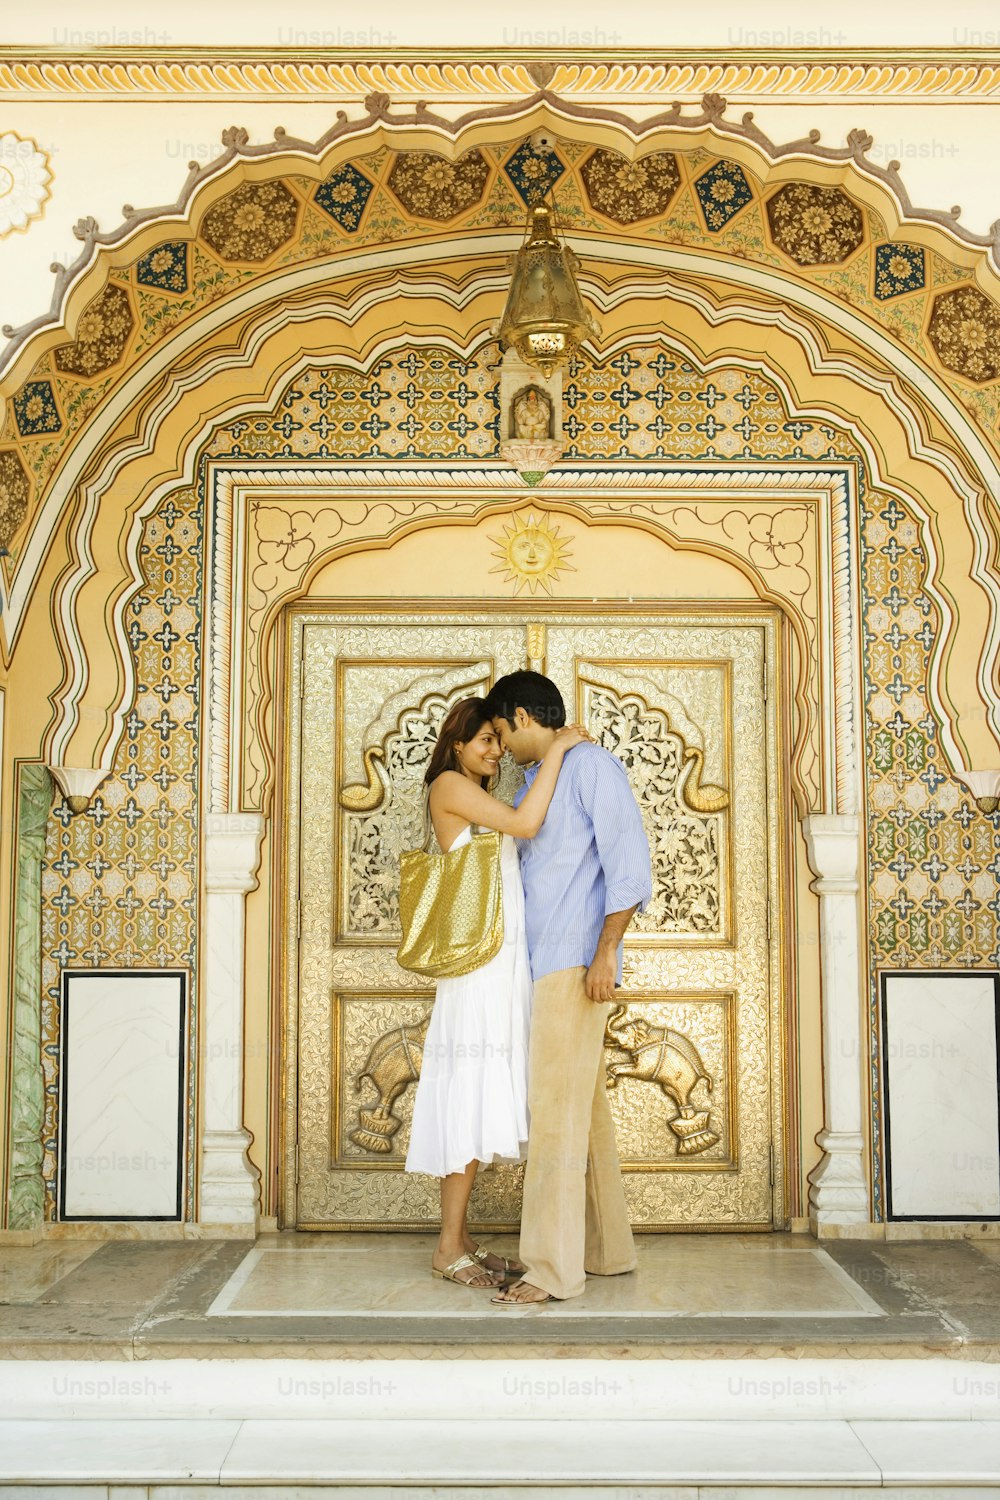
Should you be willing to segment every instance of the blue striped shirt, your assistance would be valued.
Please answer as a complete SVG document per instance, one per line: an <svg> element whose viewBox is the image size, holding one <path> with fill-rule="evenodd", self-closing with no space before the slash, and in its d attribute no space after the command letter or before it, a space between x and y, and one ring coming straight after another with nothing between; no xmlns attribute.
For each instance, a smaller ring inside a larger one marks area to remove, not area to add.
<svg viewBox="0 0 1000 1500"><path fill-rule="evenodd" d="M526 934L533 978L592 962L606 914L646 905L652 892L649 847L638 808L623 766L609 751L587 741L566 752L546 818L536 838L517 840L526 909ZM525 769L525 785L514 797L517 806L539 770L537 765ZM622 980L622 945L618 945L617 982Z"/></svg>

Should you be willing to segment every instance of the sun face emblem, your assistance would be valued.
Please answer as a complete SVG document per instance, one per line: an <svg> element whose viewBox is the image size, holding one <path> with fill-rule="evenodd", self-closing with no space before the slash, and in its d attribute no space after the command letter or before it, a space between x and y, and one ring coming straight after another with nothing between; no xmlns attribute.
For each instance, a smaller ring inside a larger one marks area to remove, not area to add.
<svg viewBox="0 0 1000 1500"><path fill-rule="evenodd" d="M575 571L567 561L568 546L547 516L528 512L512 516L510 527L505 527L502 536L490 536L490 540L498 544L493 555L501 559L490 572L506 574L506 581L515 583L515 596L526 585L532 594L540 588L551 594L551 584L562 570Z"/></svg>

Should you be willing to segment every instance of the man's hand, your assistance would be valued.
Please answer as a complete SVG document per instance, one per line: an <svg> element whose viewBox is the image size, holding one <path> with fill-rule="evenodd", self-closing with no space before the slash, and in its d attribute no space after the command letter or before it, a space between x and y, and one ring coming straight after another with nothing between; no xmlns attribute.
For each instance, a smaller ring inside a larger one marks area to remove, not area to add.
<svg viewBox="0 0 1000 1500"><path fill-rule="evenodd" d="M617 952L625 931L638 907L634 906L626 910L606 915L594 957L588 969L585 979L586 994L591 1001L602 1003L612 1002L614 998L617 973Z"/></svg>
<svg viewBox="0 0 1000 1500"><path fill-rule="evenodd" d="M598 1003L613 1001L616 981L617 961L616 947L610 947L602 941L587 971L585 979L586 994L590 1000Z"/></svg>

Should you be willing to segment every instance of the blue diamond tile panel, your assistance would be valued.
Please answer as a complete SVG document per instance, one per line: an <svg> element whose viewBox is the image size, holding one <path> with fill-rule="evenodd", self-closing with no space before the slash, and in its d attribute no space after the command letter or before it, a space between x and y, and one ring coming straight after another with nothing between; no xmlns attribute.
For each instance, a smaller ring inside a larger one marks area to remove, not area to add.
<svg viewBox="0 0 1000 1500"><path fill-rule="evenodd" d="M51 385L47 380L27 382L13 400L16 423L21 436L31 436L58 432L62 425Z"/></svg>
<svg viewBox="0 0 1000 1500"><path fill-rule="evenodd" d="M136 281L142 285L181 294L188 290L188 245L183 242L164 242L139 259L136 266Z"/></svg>
<svg viewBox="0 0 1000 1500"><path fill-rule="evenodd" d="M745 207L753 200L753 194L743 169L738 164L727 161L719 161L696 180L695 187L708 229L713 232L720 231Z"/></svg>
<svg viewBox="0 0 1000 1500"><path fill-rule="evenodd" d="M564 165L554 152L536 152L528 142L524 142L505 163L504 170L524 204L529 206L542 200L550 191L565 171Z"/></svg>
<svg viewBox="0 0 1000 1500"><path fill-rule="evenodd" d="M315 192L315 202L342 228L351 234L358 230L366 206L373 190L373 183L350 163L335 171Z"/></svg>
<svg viewBox="0 0 1000 1500"><path fill-rule="evenodd" d="M909 292L922 290L925 285L925 253L921 247L900 243L877 244L875 252L874 295L879 300L887 300Z"/></svg>

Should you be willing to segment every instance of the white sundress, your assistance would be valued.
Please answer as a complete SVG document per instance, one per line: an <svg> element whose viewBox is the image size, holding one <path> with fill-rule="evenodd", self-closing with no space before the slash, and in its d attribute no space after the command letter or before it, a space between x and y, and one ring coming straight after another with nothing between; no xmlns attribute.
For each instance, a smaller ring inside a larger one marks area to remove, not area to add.
<svg viewBox="0 0 1000 1500"><path fill-rule="evenodd" d="M470 974L438 981L415 1099L406 1170L441 1177L464 1170L470 1161L518 1160L524 1157L528 1137L527 1072L532 988L525 932L524 901L517 850L511 835L502 836L501 867L505 942L496 957ZM472 838L470 825L455 839L452 849Z"/></svg>

